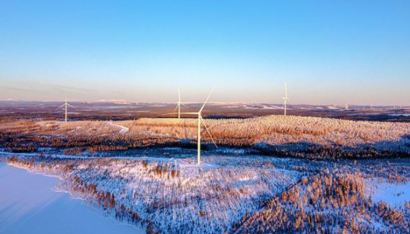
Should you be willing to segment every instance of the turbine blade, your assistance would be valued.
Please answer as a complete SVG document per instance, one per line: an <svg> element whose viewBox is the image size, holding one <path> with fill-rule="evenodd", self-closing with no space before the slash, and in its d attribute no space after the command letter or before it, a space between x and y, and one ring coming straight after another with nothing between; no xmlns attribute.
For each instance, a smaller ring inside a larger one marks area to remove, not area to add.
<svg viewBox="0 0 410 234"><path fill-rule="evenodd" d="M74 106L72 106L72 105L67 103L68 106L78 110L79 109Z"/></svg>
<svg viewBox="0 0 410 234"><path fill-rule="evenodd" d="M207 98L200 110L199 113L201 113L207 103L213 92L216 86L216 84L215 84Z"/></svg>
<svg viewBox="0 0 410 234"><path fill-rule="evenodd" d="M62 105L56 108L55 111L56 111L61 108L65 106L65 104L62 104Z"/></svg>
<svg viewBox="0 0 410 234"><path fill-rule="evenodd" d="M178 106L180 106L178 103L176 107L174 110L174 112L176 112L178 108Z"/></svg>
<svg viewBox="0 0 410 234"><path fill-rule="evenodd" d="M215 142L206 124L203 118L202 117L201 115L200 119L201 117L201 121L205 127L206 130L212 141L212 142L217 149L218 147Z"/></svg>
<svg viewBox="0 0 410 234"><path fill-rule="evenodd" d="M178 87L178 96L179 104L181 101L180 89Z"/></svg>
<svg viewBox="0 0 410 234"><path fill-rule="evenodd" d="M285 98L287 98L288 97L287 84L285 81Z"/></svg>

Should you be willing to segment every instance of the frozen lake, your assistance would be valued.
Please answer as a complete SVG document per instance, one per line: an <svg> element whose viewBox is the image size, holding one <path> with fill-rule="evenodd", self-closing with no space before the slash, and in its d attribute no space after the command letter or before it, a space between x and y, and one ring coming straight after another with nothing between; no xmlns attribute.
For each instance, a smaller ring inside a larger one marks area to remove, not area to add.
<svg viewBox="0 0 410 234"><path fill-rule="evenodd" d="M56 192L54 189L59 180L58 178L31 173L22 169L16 168L0 162L0 234L15 234L19 233L30 234L52 234L56 233L63 234L74 233L89 234L100 233L104 234L115 233L131 233L135 234L146 232L144 230L116 220L109 216L105 217L99 209L94 209L81 200L74 199L67 193Z"/></svg>

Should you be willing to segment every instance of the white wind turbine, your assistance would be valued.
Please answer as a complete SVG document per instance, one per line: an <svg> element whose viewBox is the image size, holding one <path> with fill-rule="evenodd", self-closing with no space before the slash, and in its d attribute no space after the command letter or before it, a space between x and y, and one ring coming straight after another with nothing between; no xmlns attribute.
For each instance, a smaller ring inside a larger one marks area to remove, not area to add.
<svg viewBox="0 0 410 234"><path fill-rule="evenodd" d="M66 94L65 97L65 103L60 106L55 110L57 110L64 107L65 113L65 122L67 122L68 118L68 107L71 107L76 109L75 107L69 104L68 105Z"/></svg>
<svg viewBox="0 0 410 234"><path fill-rule="evenodd" d="M197 143L197 158L198 166L200 166L201 150L201 128L202 124L203 124L212 141L216 148L217 146L203 118L202 117L202 112L209 99L213 92L215 88L215 85L214 87L211 91L206 100L198 112L184 112L181 114L193 115L197 115L198 120L198 124Z"/></svg>
<svg viewBox="0 0 410 234"><path fill-rule="evenodd" d="M177 105L174 111L176 111L177 109L178 113L178 119L180 119L181 112L180 111L182 102L181 101L180 89L178 87L178 100Z"/></svg>
<svg viewBox="0 0 410 234"><path fill-rule="evenodd" d="M290 99L288 99L288 94L287 85L285 82L285 97L283 97L283 102L284 100L283 104L284 112L284 116L288 115L287 114L287 104L288 100L290 103Z"/></svg>

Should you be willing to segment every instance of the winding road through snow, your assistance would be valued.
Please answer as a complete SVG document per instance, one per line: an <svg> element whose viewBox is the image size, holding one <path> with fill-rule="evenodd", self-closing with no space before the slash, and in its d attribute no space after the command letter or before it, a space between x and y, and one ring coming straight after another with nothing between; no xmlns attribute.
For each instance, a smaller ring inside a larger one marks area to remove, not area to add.
<svg viewBox="0 0 410 234"><path fill-rule="evenodd" d="M119 132L120 134L124 134L129 131L129 128L125 127L121 125L114 124L112 121L107 122L108 125L119 128L120 129Z"/></svg>

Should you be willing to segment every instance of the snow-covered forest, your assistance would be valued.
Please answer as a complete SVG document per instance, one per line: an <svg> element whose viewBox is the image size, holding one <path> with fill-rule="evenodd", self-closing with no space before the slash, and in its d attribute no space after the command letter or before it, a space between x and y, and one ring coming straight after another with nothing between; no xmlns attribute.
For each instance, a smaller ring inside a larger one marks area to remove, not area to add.
<svg viewBox="0 0 410 234"><path fill-rule="evenodd" d="M409 232L410 218L410 123L360 122L312 117L278 116L269 116L247 119L205 119L209 132L202 128L202 166L197 166L196 157L197 119L140 119L133 121L76 121L72 122L40 121L13 121L0 125L0 156L6 156L8 165L32 171L59 177L58 190L70 193L74 197L82 199L91 206L118 220L141 228L148 233L403 233ZM211 144L211 136L215 141L218 148Z"/></svg>
<svg viewBox="0 0 410 234"><path fill-rule="evenodd" d="M158 158L143 157L131 159L125 158L114 158L80 159L50 156L8 157L9 165L52 175L59 176L62 180L58 188L80 198L84 199L91 205L97 207L120 220L145 228L148 233L284 233L312 232L327 233L409 233L410 215L410 164L409 159L360 161L345 160L340 162L324 161L310 161L295 159L258 157L206 156L201 167L196 167L194 159ZM377 186L384 182L385 195L380 196ZM397 188L402 189L390 191L386 188Z"/></svg>
<svg viewBox="0 0 410 234"><path fill-rule="evenodd" d="M368 158L406 156L410 155L410 123L362 122L312 117L280 116L269 116L249 119L205 119L211 134L203 128L202 133L203 144L212 149L211 136L215 139L216 144L221 147L235 147L244 148L257 153L271 155L310 158ZM187 147L196 145L197 119L143 119L132 121L121 121L111 122L97 121L61 122L49 121L43 122L21 121L11 122L0 126L0 141L4 143L6 149L13 152L38 152L39 148L46 147L65 148L68 154L86 152L93 153L97 151L118 151L157 145Z"/></svg>

